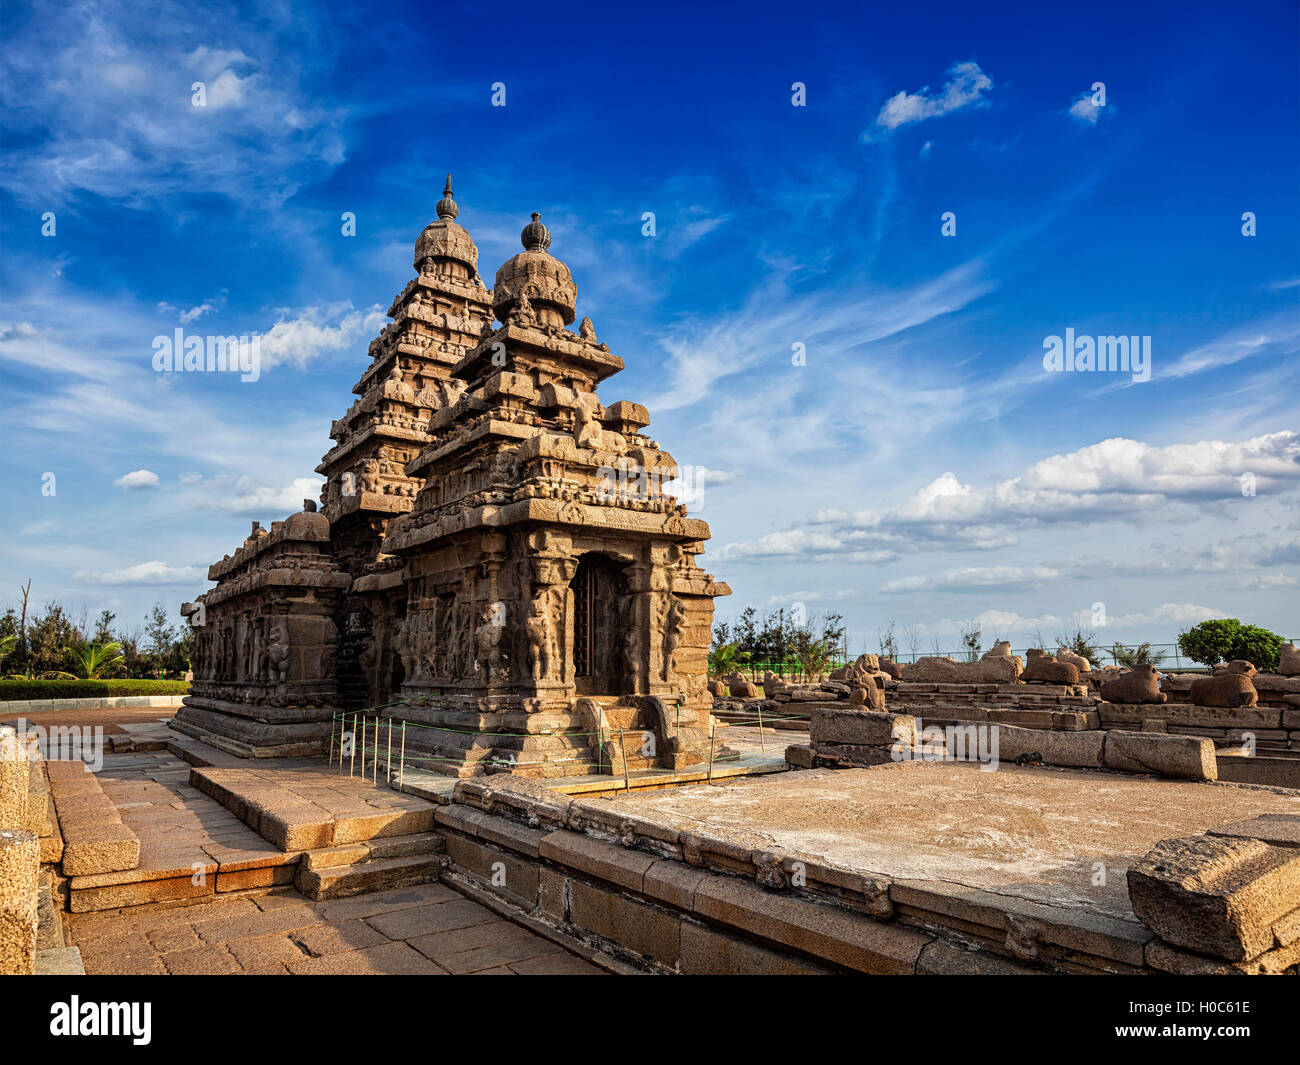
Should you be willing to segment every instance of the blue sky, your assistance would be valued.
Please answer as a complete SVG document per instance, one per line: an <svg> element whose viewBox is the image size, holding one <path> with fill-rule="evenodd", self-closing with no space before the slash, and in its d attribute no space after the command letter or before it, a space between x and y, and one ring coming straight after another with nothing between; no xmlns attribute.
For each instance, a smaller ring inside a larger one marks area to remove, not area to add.
<svg viewBox="0 0 1300 1065"><path fill-rule="evenodd" d="M411 251L449 172L488 282L536 209L576 278L580 310L628 366L601 394L648 405L655 439L704 478L695 511L713 526L706 566L736 591L719 615L783 606L844 613L854 649L871 647L891 619L948 649L965 620L1019 646L1104 603L1103 639L1166 641L1205 616L1239 616L1297 636L1300 569L1300 17L1295 4L1091 4L1071 15L996 5L750 7L713 13L697 5L628 12L608 8L423 5L7 4L0 64L4 149L0 180L0 382L4 394L0 605L30 576L34 599L139 617L158 599L172 606L204 589L206 565L236 547L254 518L268 525L317 492L330 421L344 412L390 301L411 275ZM154 372L152 341L179 326L196 333L261 335L261 378ZM1151 376L1045 371L1044 338L1065 333L1151 337ZM356 236L341 234L343 212L356 214Z"/></svg>

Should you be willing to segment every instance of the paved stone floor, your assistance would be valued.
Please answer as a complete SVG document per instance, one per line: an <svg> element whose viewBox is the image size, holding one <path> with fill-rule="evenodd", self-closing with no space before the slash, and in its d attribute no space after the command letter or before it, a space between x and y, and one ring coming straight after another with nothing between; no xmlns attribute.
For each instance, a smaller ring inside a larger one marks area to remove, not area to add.
<svg viewBox="0 0 1300 1065"><path fill-rule="evenodd" d="M72 933L88 974L343 974L604 975L600 969L441 884L427 884L336 900L311 902L296 894L245 896L169 908L145 906L123 911L71 915Z"/></svg>

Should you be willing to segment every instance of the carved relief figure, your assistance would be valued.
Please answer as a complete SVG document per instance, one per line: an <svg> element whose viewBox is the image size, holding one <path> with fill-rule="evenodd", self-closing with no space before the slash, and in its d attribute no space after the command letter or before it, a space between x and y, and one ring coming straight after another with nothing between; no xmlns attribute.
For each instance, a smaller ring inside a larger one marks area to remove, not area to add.
<svg viewBox="0 0 1300 1065"><path fill-rule="evenodd" d="M682 641L685 616L685 608L681 601L672 596L667 609L664 630L664 651L663 676L666 682L669 678L670 671L676 672L675 652Z"/></svg>
<svg viewBox="0 0 1300 1065"><path fill-rule="evenodd" d="M475 668L483 671L485 681L490 684L501 670L502 661L500 643L504 627L496 611L489 605L479 616L479 625L474 629Z"/></svg>
<svg viewBox="0 0 1300 1065"><path fill-rule="evenodd" d="M556 623L549 590L543 588L533 601L525 625L528 649L528 662L533 681L547 680L551 678L556 655L556 642L555 637Z"/></svg>
<svg viewBox="0 0 1300 1065"><path fill-rule="evenodd" d="M287 627L284 621L278 620L273 623L270 635L268 650L268 661L270 668L270 677L273 681L284 682L288 675L290 655L289 637Z"/></svg>

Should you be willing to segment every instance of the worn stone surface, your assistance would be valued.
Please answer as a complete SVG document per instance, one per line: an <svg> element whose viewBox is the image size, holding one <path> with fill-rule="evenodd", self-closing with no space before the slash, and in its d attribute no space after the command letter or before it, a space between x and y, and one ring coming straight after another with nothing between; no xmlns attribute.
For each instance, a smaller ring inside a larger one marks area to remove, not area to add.
<svg viewBox="0 0 1300 1065"><path fill-rule="evenodd" d="M1291 848L1272 847L1256 838L1203 836L1163 840L1128 871L1128 885L1134 912L1151 930L1168 943L1215 958L1236 962L1253 958L1274 946L1274 924L1300 907L1300 853Z"/></svg>
<svg viewBox="0 0 1300 1065"><path fill-rule="evenodd" d="M38 927L38 894L39 844L36 835L25 830L0 828L0 975L30 975L34 972Z"/></svg>
<svg viewBox="0 0 1300 1065"><path fill-rule="evenodd" d="M601 969L530 933L442 885L431 884L390 890L340 901L311 903L293 896L273 895L222 899L165 909L153 907L71 916L72 935L90 975L139 973L382 974L436 975L450 973L601 973Z"/></svg>
<svg viewBox="0 0 1300 1065"><path fill-rule="evenodd" d="M1136 926L1123 873L1161 840L1267 814L1300 814L1300 795L1076 769L1021 767L1003 760L995 772L982 772L977 764L955 762L891 764L869 769L811 770L746 779L724 787L692 786L613 798L609 804L650 819L676 822L687 817L703 831L763 838L768 849L810 857L890 881L905 880L947 885L966 895L980 889L1004 906L1013 898L1048 907L1066 924L1090 915ZM1104 884L1093 883L1099 861L1108 870Z"/></svg>

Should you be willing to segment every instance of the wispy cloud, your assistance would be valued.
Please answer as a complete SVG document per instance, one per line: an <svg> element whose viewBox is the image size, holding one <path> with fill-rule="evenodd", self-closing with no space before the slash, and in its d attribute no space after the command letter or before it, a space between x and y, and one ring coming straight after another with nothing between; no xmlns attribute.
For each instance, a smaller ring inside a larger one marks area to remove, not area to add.
<svg viewBox="0 0 1300 1065"><path fill-rule="evenodd" d="M955 63L948 72L949 78L937 93L932 93L928 85L915 93L898 92L883 105L875 120L876 126L891 132L903 126L942 116L955 111L985 103L983 96L993 88L993 80L973 61Z"/></svg>

